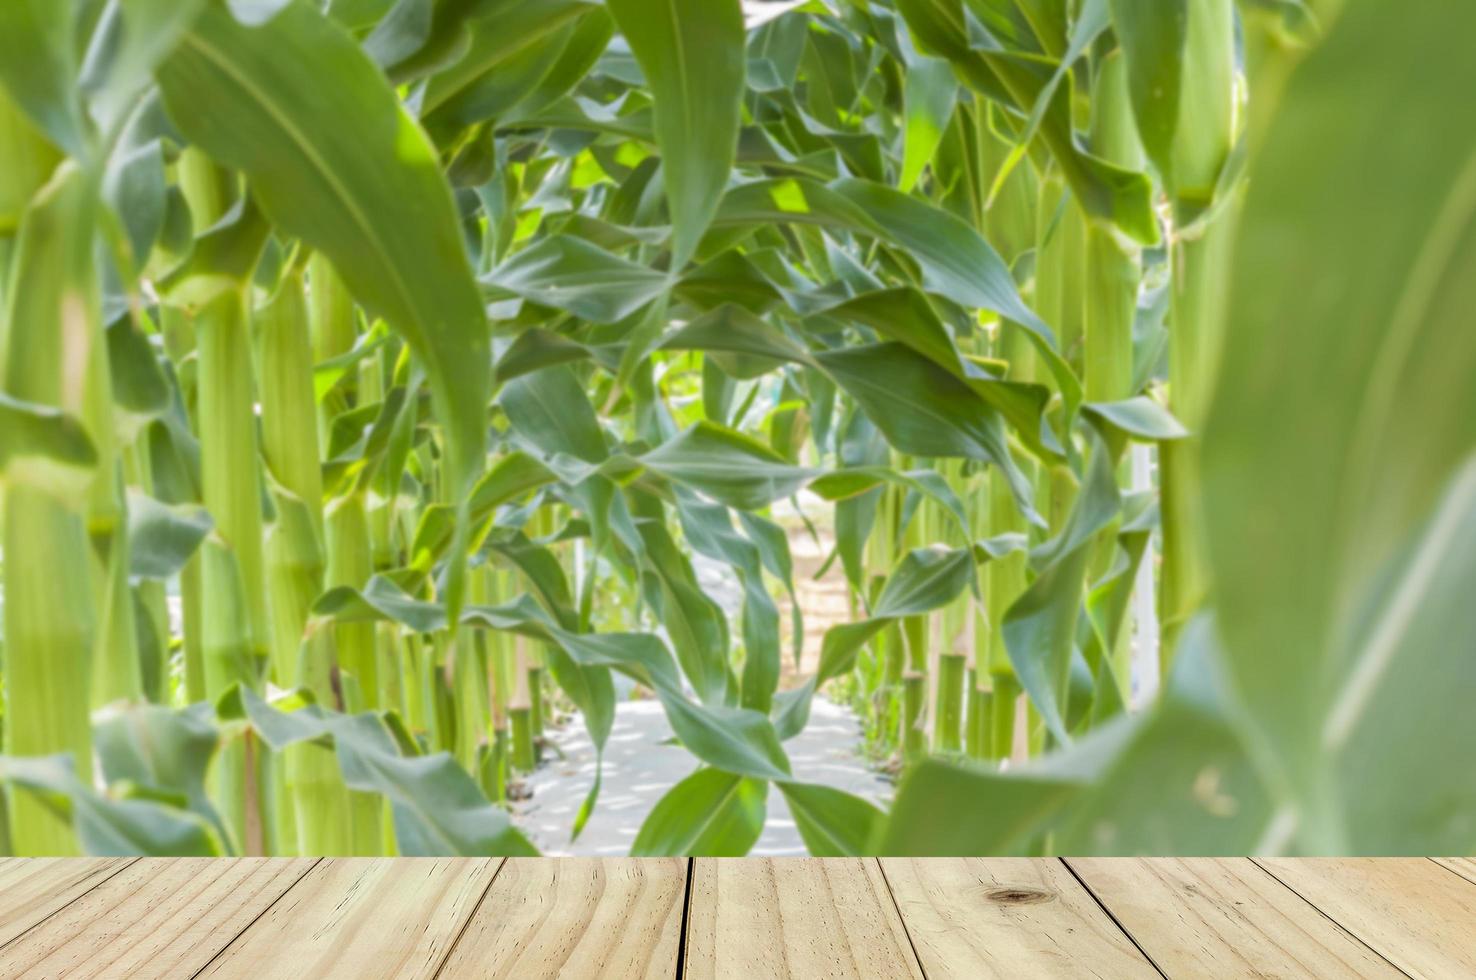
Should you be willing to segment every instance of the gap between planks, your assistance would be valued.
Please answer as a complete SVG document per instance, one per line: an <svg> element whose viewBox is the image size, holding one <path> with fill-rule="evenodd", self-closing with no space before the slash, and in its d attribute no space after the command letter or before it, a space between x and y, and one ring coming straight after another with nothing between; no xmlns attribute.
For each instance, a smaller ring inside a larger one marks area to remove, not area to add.
<svg viewBox="0 0 1476 980"><path fill-rule="evenodd" d="M1066 858L1074 874L1165 976L1266 977L1305 976L1398 980L1404 975L1363 941L1252 861L1244 858L1183 858L1127 859Z"/></svg>
<svg viewBox="0 0 1476 980"><path fill-rule="evenodd" d="M149 975L220 977L338 975L436 978L577 976L726 978L771 976L952 978L1002 976L1444 977L1476 974L1476 860L1467 859L1364 860L1182 859L397 859L117 859L0 861L0 975L88 977L140 970Z"/></svg>

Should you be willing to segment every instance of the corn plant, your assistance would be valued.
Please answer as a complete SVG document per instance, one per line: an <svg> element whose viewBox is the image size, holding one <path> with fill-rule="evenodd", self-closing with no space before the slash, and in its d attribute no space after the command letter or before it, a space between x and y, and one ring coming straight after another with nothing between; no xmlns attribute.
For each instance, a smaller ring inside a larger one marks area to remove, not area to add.
<svg viewBox="0 0 1476 980"><path fill-rule="evenodd" d="M694 769L652 803L634 853L744 855L780 792L812 854L1469 850L1475 787L1434 746L1476 744L1461 703L1471 659L1454 656L1469 617L1473 346L1461 328L1471 136L1445 93L1470 87L1465 5L1295 0L520 0L14 0L0 8L0 452L4 624L0 851L21 854L532 854L508 806L564 713L603 751L628 684L657 701ZM786 749L822 693L848 700L898 787L890 800L861 799L796 770ZM791 533L814 533L843 579L852 611L806 660ZM732 615L698 576L711 563L729 569L738 594ZM600 805L597 775L570 838Z"/></svg>

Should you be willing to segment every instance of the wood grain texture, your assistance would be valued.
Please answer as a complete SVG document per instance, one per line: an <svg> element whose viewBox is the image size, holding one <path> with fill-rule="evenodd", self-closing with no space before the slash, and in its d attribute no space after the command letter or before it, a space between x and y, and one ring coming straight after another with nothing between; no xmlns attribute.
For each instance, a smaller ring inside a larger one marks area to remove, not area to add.
<svg viewBox="0 0 1476 980"><path fill-rule="evenodd" d="M497 871L502 859L438 858L405 858L397 859L347 858L322 860L293 889L247 929L208 966L202 977L280 978L343 976L364 980L375 978L433 978Z"/></svg>
<svg viewBox="0 0 1476 980"><path fill-rule="evenodd" d="M686 859L668 859L512 858L505 863L447 959L441 978L501 979L674 977L676 973L687 868Z"/></svg>
<svg viewBox="0 0 1476 980"><path fill-rule="evenodd" d="M1421 859L1368 858L1362 859L1256 859L1258 864L1411 977L1443 980L1447 978L1476 976L1476 885L1434 862Z"/></svg>
<svg viewBox="0 0 1476 980"><path fill-rule="evenodd" d="M132 862L133 858L82 859L68 858L0 858L0 948L107 879Z"/></svg>
<svg viewBox="0 0 1476 980"><path fill-rule="evenodd" d="M694 862L686 942L686 975L697 980L784 977L807 978L893 978L922 976L880 870L874 860L834 859L699 859Z"/></svg>
<svg viewBox="0 0 1476 980"><path fill-rule="evenodd" d="M1115 980L1160 976L1060 861L1004 858L883 858L881 865L928 980L947 978L1094 977Z"/></svg>
<svg viewBox="0 0 1476 980"><path fill-rule="evenodd" d="M146 858L133 861L0 950L0 976L42 980L46 978L189 977L199 970L314 865L314 859L280 859Z"/></svg>
<svg viewBox="0 0 1476 980"><path fill-rule="evenodd" d="M1476 859L1468 858L1432 858L1433 861L1469 881L1476 883Z"/></svg>
<svg viewBox="0 0 1476 980"><path fill-rule="evenodd" d="M1199 976L1222 978L1400 978L1402 974L1248 859L1068 859L1068 864L1148 956L1170 977Z"/></svg>

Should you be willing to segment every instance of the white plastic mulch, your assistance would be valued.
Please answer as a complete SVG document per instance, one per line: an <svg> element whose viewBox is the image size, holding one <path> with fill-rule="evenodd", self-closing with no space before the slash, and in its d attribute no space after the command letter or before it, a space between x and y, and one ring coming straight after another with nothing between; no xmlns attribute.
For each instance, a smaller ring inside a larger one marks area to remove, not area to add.
<svg viewBox="0 0 1476 980"><path fill-rule="evenodd" d="M533 797L515 805L516 822L545 854L556 855L614 856L628 854L643 821L664 792L695 770L696 762L687 750L669 742L672 733L657 701L624 701L618 705L614 726L606 748L603 783L599 803L579 839L571 844L569 835L573 820L595 779L595 749L577 716L560 729L548 733L565 758L546 749L544 765L525 781ZM869 768L855 752L861 741L859 725L851 711L821 696L816 696L807 728L784 744L794 771L803 780L832 786L878 802L887 798L892 787ZM767 800L768 816L764 831L751 853L756 856L799 856L807 853L781 792L771 787Z"/></svg>

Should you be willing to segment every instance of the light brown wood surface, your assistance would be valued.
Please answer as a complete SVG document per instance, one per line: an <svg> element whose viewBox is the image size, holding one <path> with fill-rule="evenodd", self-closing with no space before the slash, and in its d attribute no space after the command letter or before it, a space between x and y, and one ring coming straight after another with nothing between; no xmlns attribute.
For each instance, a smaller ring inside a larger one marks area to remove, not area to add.
<svg viewBox="0 0 1476 980"><path fill-rule="evenodd" d="M1431 858L1435 862L1469 881L1476 883L1476 859L1468 858Z"/></svg>
<svg viewBox="0 0 1476 980"><path fill-rule="evenodd" d="M40 928L33 929L0 949L0 976L44 980L49 978L188 977L207 965L235 936L298 881L315 864L315 860L250 858L240 860L143 858L129 864L46 919Z"/></svg>
<svg viewBox="0 0 1476 980"><path fill-rule="evenodd" d="M60 977L421 978L734 978L1076 978L1398 978L1476 978L1476 861L1467 858L1318 860L1184 859L460 859L142 859L0 860L0 980Z"/></svg>
<svg viewBox="0 0 1476 980"><path fill-rule="evenodd" d="M813 859L698 859L694 862L686 944L685 973L692 978L732 980L772 977L820 978L922 977L884 878L875 860Z"/></svg>
<svg viewBox="0 0 1476 980"><path fill-rule="evenodd" d="M1105 859L1068 859L1067 863L1121 926L1162 971L1171 977L1260 978L1399 978L1403 974L1248 859Z"/></svg>
<svg viewBox="0 0 1476 980"><path fill-rule="evenodd" d="M1411 977L1443 980L1476 976L1476 885L1431 860L1386 858L1382 859L1255 859L1271 874Z"/></svg>
<svg viewBox="0 0 1476 980"><path fill-rule="evenodd" d="M431 858L390 860L353 858L324 860L212 961L201 976L250 980L265 978L351 977L360 980L379 978L431 978L436 974L501 864L501 859Z"/></svg>
<svg viewBox="0 0 1476 980"><path fill-rule="evenodd" d="M131 863L134 858L40 859L0 858L0 947L5 945Z"/></svg>
<svg viewBox="0 0 1476 980"><path fill-rule="evenodd" d="M1158 977L1158 973L1064 866L1056 860L955 858L883 858L881 864L928 980L947 978L1097 977L1115 980Z"/></svg>
<svg viewBox="0 0 1476 980"><path fill-rule="evenodd" d="M681 859L565 859L511 858L503 866L471 919L441 973L442 978L538 980L542 978L671 978L679 946L688 861Z"/></svg>

